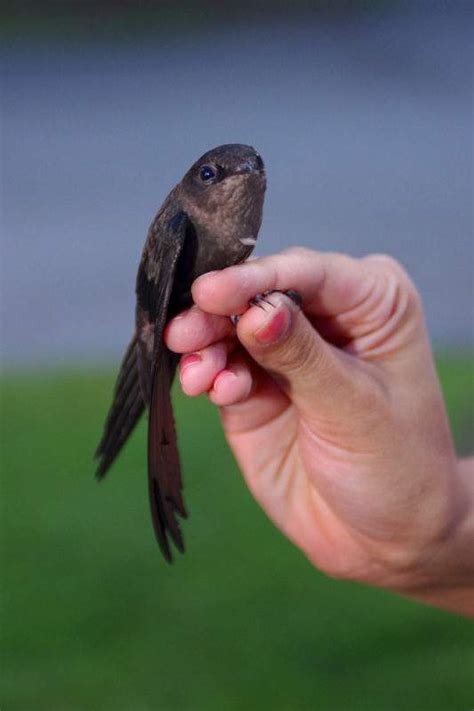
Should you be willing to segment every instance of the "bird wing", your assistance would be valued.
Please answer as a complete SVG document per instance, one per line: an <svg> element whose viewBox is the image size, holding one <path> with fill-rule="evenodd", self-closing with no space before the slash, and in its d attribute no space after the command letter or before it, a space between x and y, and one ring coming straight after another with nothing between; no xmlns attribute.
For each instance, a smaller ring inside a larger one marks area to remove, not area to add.
<svg viewBox="0 0 474 711"><path fill-rule="evenodd" d="M145 407L145 404L140 387L137 354L138 343L135 335L127 349L122 362L115 386L113 401L105 424L104 433L96 452L95 457L100 461L96 473L97 479L102 479L110 467L137 423Z"/></svg>
<svg viewBox="0 0 474 711"><path fill-rule="evenodd" d="M137 296L139 307L147 311L151 320L154 320L154 341L149 410L148 439L148 473L150 505L154 531L162 553L169 563L172 559L169 537L180 551L185 551L177 516L187 517L181 493L182 482L170 390L178 358L168 350L163 340L163 331L170 314L170 307L179 259L182 254L190 221L185 212L180 212L170 220L161 220L154 227L156 234L146 261L141 265L137 280Z"/></svg>

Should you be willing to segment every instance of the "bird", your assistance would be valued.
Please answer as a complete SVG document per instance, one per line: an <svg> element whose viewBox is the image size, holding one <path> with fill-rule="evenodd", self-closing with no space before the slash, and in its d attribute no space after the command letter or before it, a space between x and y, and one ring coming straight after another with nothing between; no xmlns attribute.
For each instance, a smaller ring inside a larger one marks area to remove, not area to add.
<svg viewBox="0 0 474 711"><path fill-rule="evenodd" d="M162 336L168 320L192 305L191 285L202 274L240 263L247 259L255 246L261 224L266 183L265 166L259 153L251 146L240 144L225 144L207 151L191 167L167 196L152 222L147 235L136 278L135 330L121 364L103 434L95 454L98 463L96 474L98 481L103 479L143 414L148 409L147 465L149 498L153 529L164 559L171 564L173 559L172 543L182 554L185 549L179 519L188 517L183 498L183 485L170 390L180 357L168 349Z"/></svg>

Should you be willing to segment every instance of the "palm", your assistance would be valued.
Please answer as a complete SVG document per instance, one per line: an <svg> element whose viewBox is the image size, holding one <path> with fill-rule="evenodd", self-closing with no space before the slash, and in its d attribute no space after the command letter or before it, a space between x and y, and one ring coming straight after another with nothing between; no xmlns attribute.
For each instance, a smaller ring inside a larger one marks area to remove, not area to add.
<svg viewBox="0 0 474 711"><path fill-rule="evenodd" d="M350 481L343 470L352 467L347 463L347 453L341 458L342 447L330 447L317 433L313 424L304 419L279 387L261 371L252 398L232 408L223 408L221 412L226 435L249 487L256 499L276 525L320 567L329 572L339 574L346 569L346 560L364 566L369 557L350 528L339 519L338 508L350 504L352 493L349 485L344 492L338 487L336 492L330 474L336 470L344 481ZM351 452L351 463L356 459ZM335 495L336 506L331 504ZM363 459L362 453L356 458Z"/></svg>

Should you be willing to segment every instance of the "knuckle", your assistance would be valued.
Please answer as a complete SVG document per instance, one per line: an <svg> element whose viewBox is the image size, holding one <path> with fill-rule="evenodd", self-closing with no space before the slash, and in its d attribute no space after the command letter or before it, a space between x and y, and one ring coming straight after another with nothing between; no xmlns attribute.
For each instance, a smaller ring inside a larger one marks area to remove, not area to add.
<svg viewBox="0 0 474 711"><path fill-rule="evenodd" d="M366 259L368 263L381 269L388 275L392 276L405 281L411 281L408 273L405 268L396 258L391 255L383 253L368 255Z"/></svg>
<svg viewBox="0 0 474 711"><path fill-rule="evenodd" d="M302 259L307 259L310 255L314 255L315 253L314 251L304 247L300 246L292 246L281 251L280 254L286 257L291 257L299 260Z"/></svg>
<svg viewBox="0 0 474 711"><path fill-rule="evenodd" d="M391 255L384 253L375 253L367 256L363 260L372 265L376 265L391 273L397 273L402 270L403 272L403 268L399 261Z"/></svg>
<svg viewBox="0 0 474 711"><path fill-rule="evenodd" d="M378 275L383 274L388 282L394 285L400 304L408 315L412 315L415 313L421 313L422 309L422 304L420 295L409 274L402 264L392 256L387 254L373 254L366 258L366 262L374 269Z"/></svg>
<svg viewBox="0 0 474 711"><path fill-rule="evenodd" d="M421 298L418 291L412 282L409 279L408 284L404 285L404 290L406 302L406 310L408 315L414 315L421 316L422 310L422 303Z"/></svg>

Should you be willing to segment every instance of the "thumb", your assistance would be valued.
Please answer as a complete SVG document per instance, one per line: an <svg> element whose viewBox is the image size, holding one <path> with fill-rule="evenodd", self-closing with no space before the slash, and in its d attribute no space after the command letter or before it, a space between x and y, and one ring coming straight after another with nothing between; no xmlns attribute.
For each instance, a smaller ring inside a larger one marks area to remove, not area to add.
<svg viewBox="0 0 474 711"><path fill-rule="evenodd" d="M237 328L237 336L244 347L255 361L272 376L292 401L299 411L311 420L327 417L340 419L343 412L353 412L355 404L355 384L357 373L352 373L353 357L339 351L323 339L296 303L282 292L273 292L251 308L240 318Z"/></svg>

